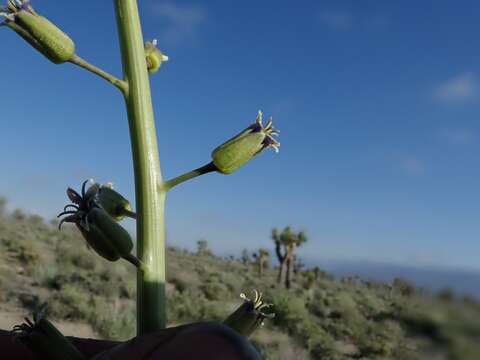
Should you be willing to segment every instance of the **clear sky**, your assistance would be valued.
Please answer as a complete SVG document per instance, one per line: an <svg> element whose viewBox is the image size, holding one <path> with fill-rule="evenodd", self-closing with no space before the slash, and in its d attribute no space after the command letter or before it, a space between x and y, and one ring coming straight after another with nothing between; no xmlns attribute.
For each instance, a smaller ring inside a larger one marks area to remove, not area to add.
<svg viewBox="0 0 480 360"><path fill-rule="evenodd" d="M369 260L411 265L429 265L480 269L480 110L480 1L366 1L180 1L142 0L141 7L145 39L156 38L171 60L151 79L163 174L169 178L209 162L211 149L253 122L258 108L273 116L275 126L281 131L281 153L267 152L231 176L210 174L174 189L167 198L167 234L170 245L194 248L196 240L206 238L216 252L239 254L242 248L252 249L271 245L270 228L291 225L306 232L310 239L300 253L311 258ZM57 66L48 62L7 28L0 28L2 79L0 83L2 118L0 125L1 194L7 195L11 205L51 218L67 203L65 192L67 185L78 187L84 179L92 177L101 182L113 181L117 189L133 200L133 177L126 115L120 94L112 86L69 64ZM35 9L61 26L76 42L79 55L113 73L120 74L121 68L112 1L71 1L33 0Z"/></svg>

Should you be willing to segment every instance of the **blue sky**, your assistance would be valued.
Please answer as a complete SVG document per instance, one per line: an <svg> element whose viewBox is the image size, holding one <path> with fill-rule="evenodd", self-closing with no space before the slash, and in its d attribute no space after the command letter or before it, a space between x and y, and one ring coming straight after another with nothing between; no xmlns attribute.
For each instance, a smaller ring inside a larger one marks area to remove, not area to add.
<svg viewBox="0 0 480 360"><path fill-rule="evenodd" d="M253 122L257 111L261 108L281 132L281 153L267 152L231 176L210 174L174 189L167 199L167 237L171 245L194 248L196 240L204 237L217 252L239 254L242 248L269 247L271 227L291 225L308 233L310 240L299 253L310 258L381 261L399 264L480 269L480 171L478 155L480 151L480 48L478 44L480 5L477 1L301 1L266 1L258 2L141 0L145 39L156 38L171 60L151 79L163 174L169 178L209 162L211 149ZM3 175L0 179L0 193L7 196L11 205L51 218L66 204L65 187L78 187L83 180L92 177L101 182L113 181L117 189L133 200L133 179L127 122L122 99L114 88L70 64L55 66L36 53L9 29L0 29L2 79L0 86L2 115L0 157ZM61 26L76 42L79 55L113 73L120 74L121 68L112 1L86 2L34 0L35 9Z"/></svg>

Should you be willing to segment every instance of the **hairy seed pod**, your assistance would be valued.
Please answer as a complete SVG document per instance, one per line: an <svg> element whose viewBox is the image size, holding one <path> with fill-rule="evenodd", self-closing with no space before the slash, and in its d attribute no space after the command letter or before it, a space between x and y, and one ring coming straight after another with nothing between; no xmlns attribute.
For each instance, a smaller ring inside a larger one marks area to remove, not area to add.
<svg viewBox="0 0 480 360"><path fill-rule="evenodd" d="M96 195L96 202L112 217L117 221L121 220L125 217L126 213L131 213L131 206L129 201L116 191L112 187L107 185L100 186Z"/></svg>
<svg viewBox="0 0 480 360"><path fill-rule="evenodd" d="M71 38L46 18L22 9L16 13L15 22L29 33L32 39L36 41L42 50L40 51L50 60L56 64L64 63L72 59L75 54L75 45ZM36 45L35 48L39 49Z"/></svg>
<svg viewBox="0 0 480 360"><path fill-rule="evenodd" d="M278 131L274 130L272 126L272 120L270 119L266 126L263 128L262 119L263 113L260 111L257 117L256 122L212 151L213 164L217 167L218 171L224 174L231 174L259 154L265 149L272 146L277 152L280 144L272 137L278 134Z"/></svg>

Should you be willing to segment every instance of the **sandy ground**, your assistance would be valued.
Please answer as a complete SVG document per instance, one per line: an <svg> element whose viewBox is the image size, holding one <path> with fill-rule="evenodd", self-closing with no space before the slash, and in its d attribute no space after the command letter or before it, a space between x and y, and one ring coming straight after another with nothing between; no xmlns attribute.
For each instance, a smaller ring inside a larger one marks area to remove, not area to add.
<svg viewBox="0 0 480 360"><path fill-rule="evenodd" d="M60 321L53 321L54 325L66 336L73 336L85 338L99 338L88 324ZM24 321L24 317L28 316L31 317L29 313L22 309L6 307L3 303L0 307L0 329L11 330L13 326L21 323Z"/></svg>

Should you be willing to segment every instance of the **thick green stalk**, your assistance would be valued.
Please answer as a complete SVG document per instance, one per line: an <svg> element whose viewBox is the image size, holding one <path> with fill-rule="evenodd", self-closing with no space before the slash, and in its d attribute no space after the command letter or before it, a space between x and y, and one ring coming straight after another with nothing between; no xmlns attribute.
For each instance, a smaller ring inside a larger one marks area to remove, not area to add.
<svg viewBox="0 0 480 360"><path fill-rule="evenodd" d="M165 246L164 211L165 193L162 189L163 185L161 174L149 81L144 50L144 44L138 10L137 0L114 0L116 11L119 35L125 79L128 84L128 93L125 97L129 121L135 178L137 222L137 251L138 257L144 264L144 270L138 271L137 282L137 333L142 334L159 330L166 327L165 266Z"/></svg>

